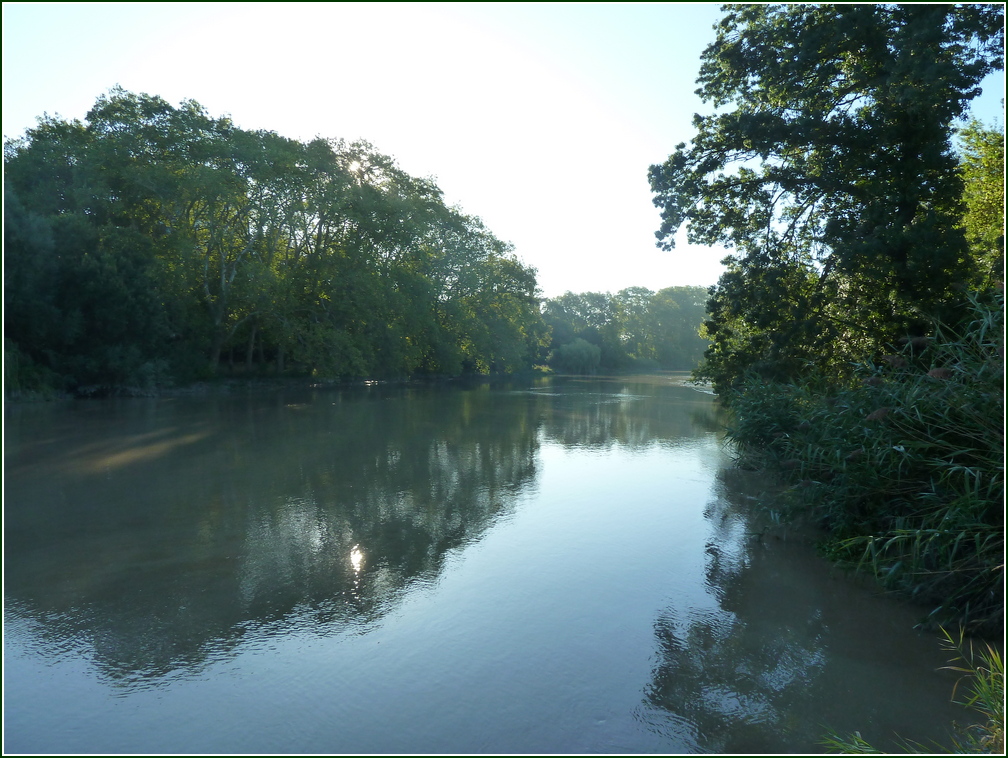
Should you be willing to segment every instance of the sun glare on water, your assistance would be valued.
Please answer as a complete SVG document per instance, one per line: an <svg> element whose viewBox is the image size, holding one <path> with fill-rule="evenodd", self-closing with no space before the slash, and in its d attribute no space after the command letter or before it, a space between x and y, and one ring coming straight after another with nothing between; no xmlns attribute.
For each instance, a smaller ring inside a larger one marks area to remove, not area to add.
<svg viewBox="0 0 1008 758"><path fill-rule="evenodd" d="M355 573L359 573L361 569L364 557L363 553L356 544L351 550L350 557L351 564Z"/></svg>

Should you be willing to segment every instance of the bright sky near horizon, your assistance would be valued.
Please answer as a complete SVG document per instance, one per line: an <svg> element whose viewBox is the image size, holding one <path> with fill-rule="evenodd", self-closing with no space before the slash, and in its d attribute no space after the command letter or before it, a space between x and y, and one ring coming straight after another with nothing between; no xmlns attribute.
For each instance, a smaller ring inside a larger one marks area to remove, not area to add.
<svg viewBox="0 0 1008 758"><path fill-rule="evenodd" d="M714 39L713 25L721 16L718 3L3 3L2 121L4 138L18 138L44 113L82 120L99 95L118 84L130 91L159 95L174 104L194 98L213 116L230 115L237 125L306 140L317 136L367 140L414 176L435 176L447 202L483 219L491 232L514 244L517 256L537 269L540 288L548 298L568 291L615 291L630 286L712 285L717 279L725 251L688 245L682 232L672 253L654 247L659 215L652 203L646 170L693 136L692 114L709 111L694 93L701 51ZM974 111L985 123L1003 123L1004 73L988 79Z"/></svg>

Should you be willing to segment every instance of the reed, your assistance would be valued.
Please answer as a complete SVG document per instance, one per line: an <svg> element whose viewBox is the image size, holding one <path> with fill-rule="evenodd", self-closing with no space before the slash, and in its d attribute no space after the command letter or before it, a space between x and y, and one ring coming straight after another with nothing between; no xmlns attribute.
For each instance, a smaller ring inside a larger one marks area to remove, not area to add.
<svg viewBox="0 0 1008 758"><path fill-rule="evenodd" d="M729 436L736 444L740 465L774 470L789 486L784 495L784 512L810 514L833 535L825 548L831 557L870 571L889 588L899 589L932 606L930 625L957 623L970 633L993 634L1003 629L1004 595L1004 372L1003 291L970 297L973 318L956 330L937 325L931 338L910 338L894 355L857 367L856 380L843 385L815 375L801 383L770 383L748 376L741 391L726 399L730 412Z"/></svg>
<svg viewBox="0 0 1008 758"><path fill-rule="evenodd" d="M1003 660L997 649L986 643L980 651L975 652L972 641L967 643L961 630L957 640L943 628L946 649L955 653L955 657L946 668L963 674L953 693L953 700L958 686L965 679L965 695L963 699L956 701L980 714L984 718L980 723L961 729L954 742L958 752L975 753L1005 754L1005 728L1004 709L1005 701Z"/></svg>

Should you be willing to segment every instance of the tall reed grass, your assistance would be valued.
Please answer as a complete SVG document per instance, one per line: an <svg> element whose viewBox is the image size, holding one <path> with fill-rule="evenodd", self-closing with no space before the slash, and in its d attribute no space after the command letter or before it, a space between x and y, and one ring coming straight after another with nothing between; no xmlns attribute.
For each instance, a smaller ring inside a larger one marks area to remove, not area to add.
<svg viewBox="0 0 1008 758"><path fill-rule="evenodd" d="M1004 291L970 297L972 319L956 330L938 325L930 337L910 339L880 361L857 366L857 381L839 386L812 371L805 383L767 383L754 376L747 378L741 391L726 399L730 412L729 437L735 441L741 465L776 470L790 486L786 494L787 511L810 514L831 532L828 550L832 557L872 571L887 587L899 589L932 606L931 624L957 624L972 634L995 634L1003 629L1004 597Z"/></svg>

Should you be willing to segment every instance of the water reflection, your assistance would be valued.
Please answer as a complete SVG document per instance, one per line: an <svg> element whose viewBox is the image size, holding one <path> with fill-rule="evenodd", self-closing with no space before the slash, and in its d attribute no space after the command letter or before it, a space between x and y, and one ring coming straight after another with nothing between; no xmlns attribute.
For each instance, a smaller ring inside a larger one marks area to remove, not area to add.
<svg viewBox="0 0 1008 758"><path fill-rule="evenodd" d="M659 658L637 717L651 729L699 750L730 754L779 752L784 744L789 752L824 752L818 742L830 728L847 733L857 730L869 741L885 749L899 749L894 732L920 741L947 744L947 729L964 712L949 702L950 678L938 669L945 660L933 637L911 632L917 609L893 607L892 599L880 597L817 557L807 536L754 526L752 503L764 482L751 473L728 469L718 472L718 487L705 515L711 525L705 576L710 604L687 608L667 608L654 623ZM936 687L920 688L921 661L930 661Z"/></svg>
<svg viewBox="0 0 1008 758"><path fill-rule="evenodd" d="M592 381L568 388L545 382L507 392L480 386L467 389L383 388L246 397L72 403L62 408L15 407L6 419L5 540L6 619L29 619L38 654L77 656L83 648L106 678L127 688L152 686L180 670L195 674L254 635L259 640L305 627L320 635L367 631L414 587L436 583L450 552L477 540L537 487L539 447L543 438L574 447L677 445L691 421L670 410L668 396L636 392L631 384ZM709 400L697 397L696 414L711 413Z"/></svg>
<svg viewBox="0 0 1008 758"><path fill-rule="evenodd" d="M563 389L547 407L543 423L544 433L549 440L571 448L606 450L616 445L630 449L648 448L656 443L669 448L685 444L697 436L697 431L719 432L718 408L707 396L684 387L676 387L676 393L656 393L652 378L617 380L601 379L568 379L563 384Z"/></svg>
<svg viewBox="0 0 1008 758"><path fill-rule="evenodd" d="M231 648L253 627L268 628L279 620L340 629L366 625L383 615L411 583L435 579L448 551L476 539L536 481L536 403L502 401L486 392L391 391L320 393L308 398L141 401L104 404L104 416L92 406L75 405L61 413L35 408L18 409L7 423L5 564L8 616L30 615L45 621L36 628L44 649L61 650L60 640L73 638L93 648L95 662L111 679L142 684L180 667L192 667Z"/></svg>
<svg viewBox="0 0 1008 758"><path fill-rule="evenodd" d="M931 677L944 658L932 639L907 634L916 619L831 571L799 540L753 528L749 508L761 487L728 465L711 397L663 382L597 378L502 386L388 388L155 401L112 401L8 409L5 433L5 724L20 752L432 752L811 752L824 724L887 745L893 731L926 740L921 723L939 731L955 717L946 703L953 681Z"/></svg>

